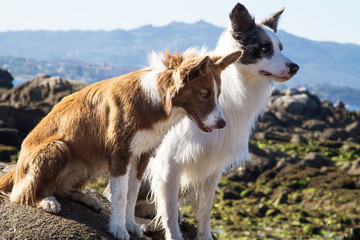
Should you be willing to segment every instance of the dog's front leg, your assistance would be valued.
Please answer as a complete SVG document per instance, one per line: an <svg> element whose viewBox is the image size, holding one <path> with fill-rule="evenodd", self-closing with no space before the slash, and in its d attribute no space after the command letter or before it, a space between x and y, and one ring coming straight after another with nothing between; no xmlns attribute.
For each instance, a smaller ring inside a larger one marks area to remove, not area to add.
<svg viewBox="0 0 360 240"><path fill-rule="evenodd" d="M156 200L157 212L158 217L160 217L162 225L165 230L165 234L166 240L183 240L182 235L180 231L178 220L179 216L178 209L178 201L180 168L179 167L173 158L164 155L159 152L156 157L157 158L151 161L160 161L164 160L164 163L160 167L156 169L157 173L153 175L152 186L152 190L154 194Z"/></svg>
<svg viewBox="0 0 360 240"><path fill-rule="evenodd" d="M123 240L129 240L130 236L126 228L126 217L127 195L128 189L129 171L130 165L129 163L125 174L120 176L112 176L110 172L110 184L112 201L111 202L111 211L109 227L109 231L117 238Z"/></svg>
<svg viewBox="0 0 360 240"><path fill-rule="evenodd" d="M205 183L200 187L197 199L197 203L196 216L198 230L197 237L198 240L213 240L211 235L210 224L210 219L213 201L215 190L222 172L216 172L206 179Z"/></svg>
<svg viewBox="0 0 360 240"><path fill-rule="evenodd" d="M129 177L129 185L127 197L126 218L126 227L128 231L133 233L137 235L138 237L142 237L143 233L141 229L135 221L135 207L138 194L141 182L142 181L137 178L137 173L138 161L133 160L131 164L131 167Z"/></svg>

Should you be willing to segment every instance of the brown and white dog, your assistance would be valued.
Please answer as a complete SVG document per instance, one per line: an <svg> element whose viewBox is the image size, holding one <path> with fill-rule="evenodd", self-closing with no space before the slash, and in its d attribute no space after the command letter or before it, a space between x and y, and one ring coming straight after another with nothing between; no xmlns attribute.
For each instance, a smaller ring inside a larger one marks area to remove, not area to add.
<svg viewBox="0 0 360 240"><path fill-rule="evenodd" d="M188 50L183 55L153 54L150 58L150 67L121 76L95 83L63 99L35 128L24 140L16 169L0 178L0 191L10 192L10 198L12 202L39 207L50 213L59 213L61 206L54 196L69 198L82 203L98 211L104 207L91 195L83 192L87 182L107 166L110 174L112 200L109 230L118 239L129 239L128 230L141 237L142 232L134 220L134 210L140 182L146 166L149 152L158 145L166 132L185 115L189 116L203 132L207 132L224 127L226 124L217 100L221 87L220 73L230 64L238 60L242 51L236 51L221 57L197 56L194 50Z"/></svg>

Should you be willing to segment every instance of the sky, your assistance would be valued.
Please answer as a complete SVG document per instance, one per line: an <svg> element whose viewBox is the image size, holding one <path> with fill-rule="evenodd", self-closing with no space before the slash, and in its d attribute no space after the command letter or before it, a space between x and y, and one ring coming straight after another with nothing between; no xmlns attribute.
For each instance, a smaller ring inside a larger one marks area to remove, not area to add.
<svg viewBox="0 0 360 240"><path fill-rule="evenodd" d="M157 26L162 26L174 21L192 23L202 20L224 28L229 24L228 15L238 1L230 0L145 0L141 1L135 0L63 0L59 1L43 0L6 0L1 2L0 15L0 31L37 30L104 30L123 29L127 30L150 24ZM299 1L291 0L242 0L243 3L258 22L285 6L285 10L280 21L279 28L295 35L313 40L360 44L360 0L346 0L342 1L332 0L303 0Z"/></svg>

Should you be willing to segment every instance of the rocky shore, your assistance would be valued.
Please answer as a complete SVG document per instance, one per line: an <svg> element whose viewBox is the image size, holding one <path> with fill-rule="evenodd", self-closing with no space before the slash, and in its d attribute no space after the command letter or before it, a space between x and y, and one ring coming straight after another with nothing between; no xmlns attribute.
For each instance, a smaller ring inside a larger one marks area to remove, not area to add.
<svg viewBox="0 0 360 240"><path fill-rule="evenodd" d="M213 228L221 230L218 238L232 239L360 239L360 112L352 112L346 110L343 103L339 102L334 106L329 102L321 100L304 88L290 89L280 92L275 90L265 113L259 121L250 146L252 160L222 178L218 190L213 211Z"/></svg>
<svg viewBox="0 0 360 240"><path fill-rule="evenodd" d="M360 112L347 111L343 103L334 104L320 99L305 88L280 91L275 90L264 115L259 120L250 145L252 160L239 167L235 168L221 179L215 199L212 217L212 227L216 236L221 239L360 239ZM84 84L50 76L37 75L33 80L12 88L0 91L0 162L16 162L19 147L25 136L50 109L56 103L63 97L84 87ZM69 229L68 237L73 239L93 236L98 239L107 239L111 238L106 231L107 212L101 213L94 213L79 204L63 201L66 211L58 216L48 216L39 210L19 207L4 200L0 203L0 233L6 234L7 239L24 238L26 235L15 235L21 232L26 232L26 227L22 219L44 228L42 221L49 222L47 236L61 236L56 234ZM186 220L191 221L192 211L185 206L182 210ZM184 224L191 227L184 232L196 232L191 224ZM105 201L101 195L94 193L101 201ZM32 214L42 220L30 218ZM9 216L16 216L14 220L10 220ZM192 239L194 235L190 234L187 239ZM157 239L152 236L146 236L150 239ZM12 226L18 226L16 232Z"/></svg>
<svg viewBox="0 0 360 240"><path fill-rule="evenodd" d="M8 153L4 150L0 154L2 161L11 161L10 157L14 151L17 151L20 147L22 141L26 136L36 125L51 109L58 102L64 97L83 88L87 85L81 82L66 80L61 78L38 74L32 80L4 91L0 92L0 145L7 145Z"/></svg>

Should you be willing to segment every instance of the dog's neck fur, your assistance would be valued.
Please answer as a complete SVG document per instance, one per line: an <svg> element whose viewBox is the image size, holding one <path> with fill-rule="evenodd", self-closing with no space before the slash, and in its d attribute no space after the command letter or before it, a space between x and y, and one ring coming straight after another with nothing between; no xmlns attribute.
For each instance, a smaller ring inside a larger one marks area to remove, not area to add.
<svg viewBox="0 0 360 240"><path fill-rule="evenodd" d="M240 63L235 63L223 71L222 78L227 80L223 82L221 89L222 93L220 96L219 101L228 125L223 131L227 131L226 135L231 137L232 145L240 140L242 149L243 148L247 150L241 153L248 153L248 141L259 114L263 113L271 95L272 82L258 75L256 76L249 74L247 71L248 66ZM214 51L214 54L221 54L233 51L236 49L242 49L242 47L233 37L231 25L222 34ZM237 159L234 159L235 162L240 163L244 160L249 159L249 155L243 156L238 155ZM248 124L245 128L244 124Z"/></svg>

